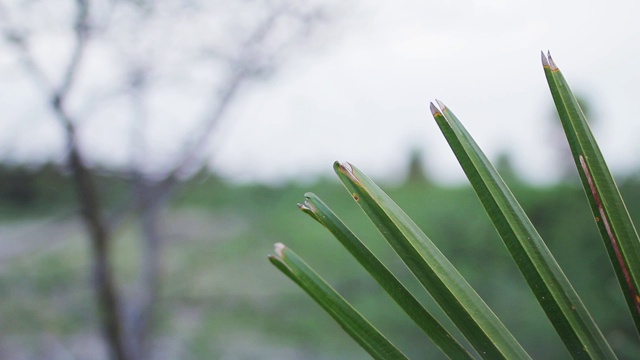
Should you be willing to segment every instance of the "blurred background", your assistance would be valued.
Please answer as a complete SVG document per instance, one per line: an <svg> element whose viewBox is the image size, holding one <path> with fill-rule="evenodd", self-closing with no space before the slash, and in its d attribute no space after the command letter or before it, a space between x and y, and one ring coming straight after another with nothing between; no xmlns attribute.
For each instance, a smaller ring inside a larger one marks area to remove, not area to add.
<svg viewBox="0 0 640 360"><path fill-rule="evenodd" d="M266 260L274 242L283 242L302 256L410 357L437 359L442 356L326 231L295 208L308 190L324 199L446 324L446 319L398 260L331 173L333 160L349 160L378 182L427 233L536 358L563 358L569 356L512 262L432 119L427 106L436 98L445 102L461 119L502 173L621 359L637 358L638 342L568 153L541 67L539 51L549 49L583 105L634 218L640 217L639 143L635 140L640 127L635 110L640 73L637 68L640 3L625 1L587 4L575 1L404 1L370 4L356 0L224 0L0 0L0 310L0 359L367 359L367 355L317 305Z"/></svg>

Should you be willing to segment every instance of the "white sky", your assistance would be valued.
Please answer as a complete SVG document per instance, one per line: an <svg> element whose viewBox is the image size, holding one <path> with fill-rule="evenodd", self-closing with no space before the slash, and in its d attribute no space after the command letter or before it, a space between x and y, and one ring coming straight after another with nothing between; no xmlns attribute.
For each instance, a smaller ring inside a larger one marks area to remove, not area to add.
<svg viewBox="0 0 640 360"><path fill-rule="evenodd" d="M640 54L640 3L633 1L507 1L425 1L404 0L392 2L359 3L343 17L336 30L311 52L296 58L272 80L254 85L248 99L237 104L214 138L212 167L226 177L236 180L278 182L284 179L308 179L317 175L331 176L333 160L350 161L374 178L396 179L403 174L410 149L423 149L430 173L440 181L462 182L464 176L430 115L428 103L437 97L453 110L491 158L504 151L511 153L517 168L532 181L550 181L557 175L552 148L550 115L552 103L540 61L540 51L549 49L574 91L584 94L591 100L597 122L596 135L613 170L620 173L638 165L640 123L635 106L640 96L638 58ZM48 154L60 146L60 131L54 122L31 126L45 112L30 104L38 104L38 99L23 95L30 92L29 85L17 82L18 75L4 71L1 75L5 82L0 109L12 109L18 121L0 122L2 148L20 158L28 158L34 154ZM126 124L114 120L94 127L88 136L98 158L122 158L129 139L105 138L102 134L119 127L119 134L126 134ZM172 126L168 124L164 131L159 131L154 140L171 143Z"/></svg>
<svg viewBox="0 0 640 360"><path fill-rule="evenodd" d="M256 90L251 102L236 111L233 121L227 123L222 134L226 139L214 164L228 175L244 179L272 179L318 173L330 175L333 160L351 161L371 176L393 179L406 165L408 151L413 148L424 149L431 174L442 181L459 181L463 175L429 113L428 102L439 98L454 111L491 158L505 150L513 155L517 168L533 181L546 181L554 176L550 115L552 103L540 61L540 51L549 49L574 90L585 94L591 101L598 121L597 134L606 157L614 170L620 172L637 165L639 122L635 104L640 95L638 57L640 53L640 3L632 1L449 1L406 1L376 2L376 7L361 9L344 30L344 38L326 46L323 52L297 62L295 67L287 69L277 81Z"/></svg>

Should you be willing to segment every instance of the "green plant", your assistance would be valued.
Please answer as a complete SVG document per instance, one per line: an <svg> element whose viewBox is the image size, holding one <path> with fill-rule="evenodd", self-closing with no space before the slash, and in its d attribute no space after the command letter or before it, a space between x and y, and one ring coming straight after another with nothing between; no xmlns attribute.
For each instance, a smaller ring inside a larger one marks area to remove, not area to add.
<svg viewBox="0 0 640 360"><path fill-rule="evenodd" d="M455 359L471 359L477 356L487 359L526 359L530 357L515 338L433 243L389 197L354 165L335 163L333 168L354 199L371 220L418 280L430 294L476 351L471 353L431 315L412 294L317 196L307 192L305 202L298 207L329 230L410 317L448 357ZM616 356L542 239L500 176L475 142L448 107L438 101L438 106L431 104L432 114L504 243L538 301L571 355L578 359L612 359ZM542 54L544 71L592 211L638 332L640 328L640 298L637 293L640 277L640 241L617 188L575 97L551 57ZM304 290L319 304L375 359L405 359L405 355L388 340L290 249L281 244L275 244L275 254L269 257L270 261Z"/></svg>

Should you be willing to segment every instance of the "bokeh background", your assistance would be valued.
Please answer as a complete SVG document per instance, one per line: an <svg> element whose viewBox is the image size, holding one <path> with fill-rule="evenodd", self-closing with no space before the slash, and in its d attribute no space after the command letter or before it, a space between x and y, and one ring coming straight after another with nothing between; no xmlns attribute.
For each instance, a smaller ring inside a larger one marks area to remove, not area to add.
<svg viewBox="0 0 640 360"><path fill-rule="evenodd" d="M349 160L373 178L416 220L536 358L564 358L568 355L509 257L431 117L427 106L436 98L445 102L461 119L501 172L621 358L636 358L640 348L574 170L542 72L539 52L550 50L584 107L634 218L640 217L640 191L636 113L640 24L635 19L640 7L636 2L466 1L404 1L370 4L360 1L229 0L225 1L171 0L0 0L0 325L0 358L19 359L364 359L368 356L312 301L265 259L275 242L283 242L300 254L412 358L438 358L442 356L327 232L295 208L308 190L320 195L380 255L440 318L447 321L398 260L331 173L333 160Z"/></svg>

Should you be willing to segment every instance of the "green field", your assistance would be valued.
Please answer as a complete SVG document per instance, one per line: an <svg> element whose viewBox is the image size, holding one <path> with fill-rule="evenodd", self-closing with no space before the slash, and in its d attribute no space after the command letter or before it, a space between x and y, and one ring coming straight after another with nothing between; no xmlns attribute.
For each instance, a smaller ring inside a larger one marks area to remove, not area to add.
<svg viewBox="0 0 640 360"><path fill-rule="evenodd" d="M413 290L419 287L338 181L321 180L314 184L272 187L260 185L232 185L212 178L192 180L163 216L164 258L163 284L153 346L158 359L365 359L369 357L308 296L266 261L274 242L283 242L304 258L408 355L419 360L443 358L419 330L324 229L297 209L296 204L308 190L322 197ZM42 190L26 207L5 202L0 208L4 216L0 228L0 358L32 359L53 358L105 359L90 280L88 242L75 212L72 192L63 183L43 182L54 195ZM533 297L471 189L465 186L450 187L424 182L382 186L444 252L535 358L568 358L568 354ZM534 187L512 180L509 184L620 357L630 359L639 352L638 341L610 266L594 266L609 262L580 188L569 185ZM115 260L120 287L126 292L133 279L140 254L134 223L120 229L115 246ZM640 183L630 179L620 184L633 218L640 219ZM114 202L124 196L120 185L105 185L105 196ZM425 292L419 299L443 318Z"/></svg>

